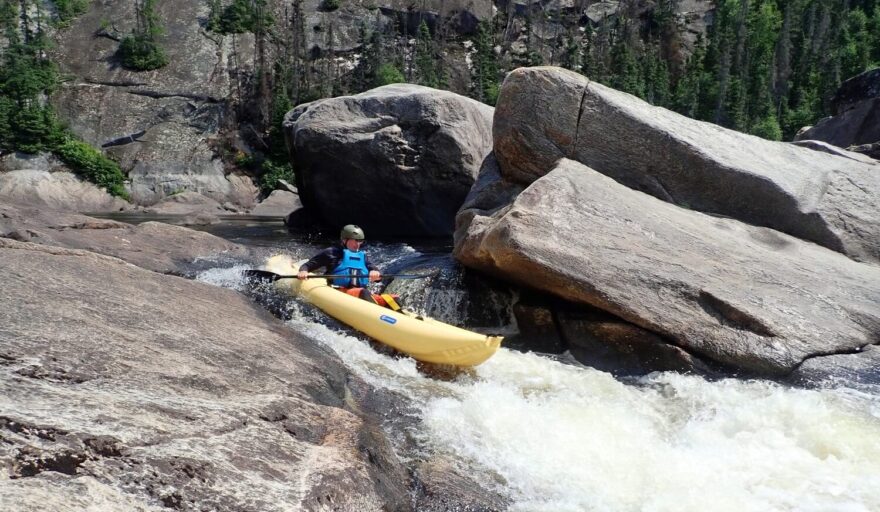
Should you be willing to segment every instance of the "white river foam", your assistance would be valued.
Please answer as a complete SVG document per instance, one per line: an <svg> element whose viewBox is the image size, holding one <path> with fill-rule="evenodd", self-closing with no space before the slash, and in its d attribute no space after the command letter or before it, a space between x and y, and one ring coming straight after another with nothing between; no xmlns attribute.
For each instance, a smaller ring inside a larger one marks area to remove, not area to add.
<svg viewBox="0 0 880 512"><path fill-rule="evenodd" d="M471 374L447 383L420 375L412 359L394 359L373 351L365 342L302 318L291 322L296 329L334 349L352 370L371 384L407 394L421 410L420 440L425 450L452 455L466 469L483 468L486 483L500 488L511 501L513 511L603 511L626 512L746 511L863 512L880 510L880 396L847 388L807 390L787 387L766 381L710 380L672 373L654 374L633 383L624 383L603 372L563 364L547 358L503 349Z"/></svg>

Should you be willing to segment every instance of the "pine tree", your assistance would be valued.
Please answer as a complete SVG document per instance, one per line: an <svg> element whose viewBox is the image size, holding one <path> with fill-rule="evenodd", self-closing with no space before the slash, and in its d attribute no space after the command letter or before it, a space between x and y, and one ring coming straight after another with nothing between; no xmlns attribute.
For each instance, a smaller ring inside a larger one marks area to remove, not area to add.
<svg viewBox="0 0 880 512"><path fill-rule="evenodd" d="M417 83L434 88L440 87L442 81L437 69L437 63L441 57L434 52L434 41L427 24L423 19L418 28L418 34L416 43L415 62L415 67L417 78Z"/></svg>
<svg viewBox="0 0 880 512"><path fill-rule="evenodd" d="M137 21L134 33L121 40L119 51L120 59L124 67L137 71L145 71L157 69L166 66L169 61L166 53L158 42L158 38L165 33L159 18L155 10L156 0L138 0L135 9Z"/></svg>
<svg viewBox="0 0 880 512"><path fill-rule="evenodd" d="M475 43L475 53L473 59L472 77L473 81L473 94L476 99L493 106L497 100L499 89L498 76L499 72L495 56L494 43L490 24L486 22L481 22Z"/></svg>
<svg viewBox="0 0 880 512"><path fill-rule="evenodd" d="M615 88L642 98L646 97L644 77L637 58L633 50L625 39L621 38L614 46L611 51L612 73L610 85Z"/></svg>

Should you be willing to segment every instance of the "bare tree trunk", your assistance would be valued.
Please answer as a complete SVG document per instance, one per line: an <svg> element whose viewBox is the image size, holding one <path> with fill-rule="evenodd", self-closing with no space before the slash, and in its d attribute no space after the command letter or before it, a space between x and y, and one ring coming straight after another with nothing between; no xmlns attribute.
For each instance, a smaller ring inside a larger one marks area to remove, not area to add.
<svg viewBox="0 0 880 512"><path fill-rule="evenodd" d="M252 6L257 17L257 22L255 28L255 42L256 46L255 61L255 66L257 69L257 78L259 85L257 103L259 107L259 116L258 123L262 131L266 129L269 123L269 113L270 91L269 78L267 70L266 61L265 34L263 5L257 1L253 1Z"/></svg>
<svg viewBox="0 0 880 512"><path fill-rule="evenodd" d="M23 35L22 39L25 45L30 43L30 35L29 18L27 13L28 9L28 0L20 0L20 14L22 33Z"/></svg>

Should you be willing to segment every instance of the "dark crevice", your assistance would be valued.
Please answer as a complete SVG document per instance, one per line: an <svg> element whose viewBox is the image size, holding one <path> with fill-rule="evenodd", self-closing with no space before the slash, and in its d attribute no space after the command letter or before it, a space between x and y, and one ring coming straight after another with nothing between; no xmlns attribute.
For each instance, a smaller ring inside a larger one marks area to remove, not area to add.
<svg viewBox="0 0 880 512"><path fill-rule="evenodd" d="M83 452L67 451L63 451L55 453L36 453L26 449L19 452L13 465L10 476L11 479L31 477L39 474L45 471L51 471L71 475L76 475L78 471L79 466L87 460L88 456Z"/></svg>
<svg viewBox="0 0 880 512"><path fill-rule="evenodd" d="M4 429L11 432L31 437L35 437L49 441L55 441L58 436L63 436L68 434L66 431L49 427L42 427L35 425L23 423L5 416L0 416L0 429Z"/></svg>
<svg viewBox="0 0 880 512"><path fill-rule="evenodd" d="M759 335L765 337L777 337L771 328L760 319L748 312L743 310L705 290L701 290L697 302L704 311L713 317L724 326L739 330L745 330Z"/></svg>
<svg viewBox="0 0 880 512"><path fill-rule="evenodd" d="M95 80L87 78L85 82L89 84L106 86L111 87L140 87L145 86L150 84L143 82L125 81L127 80L119 81L107 81Z"/></svg>
<svg viewBox="0 0 880 512"><path fill-rule="evenodd" d="M671 193L661 180L657 176L655 172L649 170L645 175L654 182L657 186L656 190L659 192L658 196L662 199L672 204L680 204Z"/></svg>
<svg viewBox="0 0 880 512"><path fill-rule="evenodd" d="M136 142L140 142L139 138L145 134L147 130L143 130L138 132L127 135L108 141L101 145L102 148L125 145L130 144Z"/></svg>
<svg viewBox="0 0 880 512"><path fill-rule="evenodd" d="M158 99L167 98L183 98L192 100L203 101L210 103L222 103L222 100L211 96L182 93L165 93L156 91L144 90L135 90L131 91L126 91L130 94Z"/></svg>
<svg viewBox="0 0 880 512"><path fill-rule="evenodd" d="M80 384L91 380L89 377L75 372L68 372L68 370L61 368L46 368L42 366L29 366L16 370L15 373L21 376L45 381L65 383Z"/></svg>
<svg viewBox="0 0 880 512"><path fill-rule="evenodd" d="M69 229L77 230L81 229L85 230L92 229L98 230L109 229L127 229L129 226L111 221L109 222L99 222L86 221L82 222L76 222L57 228L60 232Z"/></svg>
<svg viewBox="0 0 880 512"><path fill-rule="evenodd" d="M582 96L580 102L574 137L572 144L572 147L566 156L568 158L575 153L576 147L579 140L579 132L582 118L584 111L584 106L586 99L590 82L588 79L582 91Z"/></svg>
<svg viewBox="0 0 880 512"><path fill-rule="evenodd" d="M128 449L118 438L104 435L85 437L52 427L46 427L26 423L7 417L0 416L0 430L4 430L28 439L39 439L46 442L57 443L53 448L45 449L27 444L17 446L14 451L15 455L8 474L12 479L36 476L45 471L49 471L72 475L78 474L79 468L84 462L102 457L120 457L125 455ZM0 438L12 445L18 444L12 438L5 438L0 434Z"/></svg>
<svg viewBox="0 0 880 512"><path fill-rule="evenodd" d="M619 376L638 375L648 373L652 371L664 371L669 369L664 362L666 357L670 355L666 350L678 350L692 360L688 364L689 370L709 378L735 374L738 370L703 353L694 351L661 333L643 326L631 322L622 318L611 312L600 308L596 310L599 316L593 319L598 322L607 322L624 324L634 327L655 338L664 347L645 352L645 358L637 364L641 369L637 370L632 366L628 367L624 360L633 354L613 343L609 343L600 337L595 337L595 342L606 348L609 352L603 355L598 353L595 363L601 363L602 357L614 359L614 364L607 367L600 367L588 362L582 362ZM580 343L575 343L562 327L564 321L560 315L561 310L552 306L550 310L554 327L561 342L569 350L583 349Z"/></svg>
<svg viewBox="0 0 880 512"><path fill-rule="evenodd" d="M835 351L821 352L809 355L805 357L796 365L792 369L789 373L792 374L798 370L803 364L812 359L824 357L843 355L854 355L862 353L867 348L873 346L880 346L880 342L876 343L869 343L855 348Z"/></svg>

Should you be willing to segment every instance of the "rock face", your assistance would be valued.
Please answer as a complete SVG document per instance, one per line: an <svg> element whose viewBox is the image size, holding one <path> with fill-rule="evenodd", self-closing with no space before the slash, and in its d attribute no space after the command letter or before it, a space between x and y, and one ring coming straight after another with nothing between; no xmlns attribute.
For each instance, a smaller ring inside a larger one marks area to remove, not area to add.
<svg viewBox="0 0 880 512"><path fill-rule="evenodd" d="M353 222L365 228L369 234L412 236L443 236L452 234L455 214L472 185L482 161L491 149L492 108L456 94L414 85L401 84L381 87L358 95L321 100L298 107L288 114L284 122L286 139L296 173L297 185L303 206L334 228Z"/></svg>
<svg viewBox="0 0 880 512"><path fill-rule="evenodd" d="M17 170L9 172L0 172L0 202L26 202L34 206L43 206L48 208L84 212L100 212L124 210L131 207L129 203L112 195L92 184L81 180L69 172L50 172L38 170Z"/></svg>
<svg viewBox="0 0 880 512"><path fill-rule="evenodd" d="M246 50L251 47L243 37L236 56L228 39L205 36L199 24L208 14L208 4L188 1L156 3L156 10L167 32L169 64L164 69L148 72L132 72L121 67L115 56L119 43L111 38L94 35L103 24L109 23L112 31L125 35L131 31L136 20L133 3L117 2L98 5L73 20L70 27L60 33L54 56L62 72L72 77L52 99L57 111L75 133L97 147L104 147L130 176L132 202L149 206L170 194L186 190L198 192L222 203L229 201L247 207L254 205L258 190L253 184L242 183L240 177L226 178L223 165L211 146L227 117L227 99L235 93L231 70L235 59L250 63Z"/></svg>
<svg viewBox="0 0 880 512"><path fill-rule="evenodd" d="M593 82L577 74L557 68L521 68L510 73L504 83L494 116L494 149L504 179L527 185L544 174L560 158L569 158L585 164L627 186L694 210L728 216L750 224L769 227L825 246L863 261L880 262L880 175L876 166L779 142L773 142L690 119Z"/></svg>
<svg viewBox="0 0 880 512"><path fill-rule="evenodd" d="M64 162L54 155L49 153L30 154L15 152L0 156L0 172L7 172L19 170L41 170L49 172L69 172L71 171Z"/></svg>
<svg viewBox="0 0 880 512"><path fill-rule="evenodd" d="M862 102L880 98L880 67L864 72L843 82L836 92L834 98L832 98L832 107L835 114L840 114L855 107Z"/></svg>
<svg viewBox="0 0 880 512"><path fill-rule="evenodd" d="M683 209L622 185L577 162L565 159L528 187L508 206L473 209L464 214L456 237L455 256L465 264L575 302L589 304L659 336L671 344L703 359L765 375L787 375L808 357L854 351L880 340L880 267L859 263L826 249L768 229Z"/></svg>
<svg viewBox="0 0 880 512"><path fill-rule="evenodd" d="M284 217L297 210L302 207L298 194L285 190L275 190L264 200L257 205L250 213L259 216L271 216Z"/></svg>
<svg viewBox="0 0 880 512"><path fill-rule="evenodd" d="M22 512L96 507L108 511L175 509L233 511L256 510L410 510L409 479L366 404L353 398L364 394L335 357L322 351L234 291L146 271L114 258L86 252L0 239L0 376L0 467L0 501Z"/></svg>
<svg viewBox="0 0 880 512"><path fill-rule="evenodd" d="M164 273L184 273L195 258L202 257L247 257L250 253L246 247L232 243L210 234L157 222L148 222L136 225L40 208L7 204L0 204L0 236L17 240L74 249L84 249L106 255L117 257L146 269Z"/></svg>
<svg viewBox="0 0 880 512"><path fill-rule="evenodd" d="M792 375L792 380L800 384L813 384L846 382L851 385L866 384L875 386L880 380L880 346L876 344L865 348L861 351L850 354L839 354L812 358L804 362Z"/></svg>
<svg viewBox="0 0 880 512"><path fill-rule="evenodd" d="M860 74L847 80L841 85L832 101L835 115L821 120L814 126L804 130L797 135L796 140L818 140L865 154L879 160L880 152L874 145L880 145L880 68Z"/></svg>

